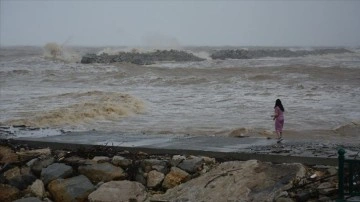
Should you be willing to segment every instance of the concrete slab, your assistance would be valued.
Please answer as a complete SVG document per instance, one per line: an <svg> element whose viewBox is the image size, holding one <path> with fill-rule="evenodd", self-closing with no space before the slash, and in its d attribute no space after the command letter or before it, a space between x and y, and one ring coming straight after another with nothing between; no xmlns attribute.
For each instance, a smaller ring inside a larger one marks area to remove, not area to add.
<svg viewBox="0 0 360 202"><path fill-rule="evenodd" d="M127 134L91 131L90 131L88 132L70 132L55 136L39 137L29 137L15 138L18 140L27 140L52 142L73 143L79 144L102 145L128 147L144 147L158 149L171 149L194 150L208 151L229 152L237 152L255 145L260 146L271 145L275 143L275 140L268 140L264 138L253 138L247 137L243 138L229 137L202 136L174 135L155 135L133 134Z"/></svg>
<svg viewBox="0 0 360 202"><path fill-rule="evenodd" d="M177 154L190 155L201 155L225 159L242 160L257 159L263 161L268 161L278 163L290 163L295 162L307 164L337 165L337 149L341 146L347 150L348 157L358 155L359 146L331 144L325 144L320 141L303 141L286 139L281 143L277 143L276 139L269 139L262 137L241 137L209 136L176 135L128 134L117 132L101 132L97 131L77 132L63 132L51 133L47 136L42 135L31 135L31 133L40 134L36 129L30 130L26 129L16 134L21 137L13 136L11 140L14 144L28 144L29 146L44 147L48 147L56 149L67 149L74 150L78 148L100 146L112 147L116 150L127 150L133 152L137 152L141 151L151 154L166 154L173 155ZM0 133L0 138L9 140L11 136L4 137Z"/></svg>

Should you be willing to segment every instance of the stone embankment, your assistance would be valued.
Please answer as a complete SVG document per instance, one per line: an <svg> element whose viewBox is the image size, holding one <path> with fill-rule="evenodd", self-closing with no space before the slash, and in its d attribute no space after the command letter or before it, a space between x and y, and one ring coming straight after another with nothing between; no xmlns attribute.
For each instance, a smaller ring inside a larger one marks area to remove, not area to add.
<svg viewBox="0 0 360 202"><path fill-rule="evenodd" d="M91 149L80 149L76 151L64 150L52 150L48 148L29 148L25 145L13 145L3 141L0 145L0 202L13 201L19 202L24 201L54 201L58 202L77 201L105 202L114 201L202 201L331 201L336 197L337 171L335 167L323 166L308 167L301 164L274 164L255 160L243 161L225 161L204 156L164 155L150 155L141 152L135 153L124 151L119 152L105 146L95 146Z"/></svg>
<svg viewBox="0 0 360 202"><path fill-rule="evenodd" d="M244 49L228 50L220 50L213 53L209 56L213 59L218 59L222 60L229 59L254 59L266 57L275 57L279 58L288 57L300 57L310 55L316 55L335 54L346 53L350 53L352 52L348 50L343 48L335 48L333 49L326 49L304 50L294 50L294 51L287 49L252 49L248 50Z"/></svg>
<svg viewBox="0 0 360 202"><path fill-rule="evenodd" d="M135 51L133 52L120 52L115 55L111 55L104 53L99 55L93 54L88 54L82 57L81 63L85 64L94 63L109 63L124 62L136 64L141 65L145 65L154 64L155 62L168 61L184 62L193 61L201 61L205 60L185 51L171 50L158 50L154 52L139 53Z"/></svg>

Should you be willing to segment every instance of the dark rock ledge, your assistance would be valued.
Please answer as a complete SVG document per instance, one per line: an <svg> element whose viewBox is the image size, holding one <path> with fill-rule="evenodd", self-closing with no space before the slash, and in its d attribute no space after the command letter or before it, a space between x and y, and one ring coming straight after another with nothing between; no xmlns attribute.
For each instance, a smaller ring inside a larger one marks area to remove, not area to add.
<svg viewBox="0 0 360 202"><path fill-rule="evenodd" d="M124 62L136 64L141 65L145 65L154 64L155 62L168 61L184 62L195 61L202 61L206 59L197 57L190 53L184 51L174 50L157 50L153 52L140 53L135 51L133 52L120 52L115 55L111 55L104 53L100 55L92 54L88 54L82 57L81 63L85 64L94 63L109 63Z"/></svg>

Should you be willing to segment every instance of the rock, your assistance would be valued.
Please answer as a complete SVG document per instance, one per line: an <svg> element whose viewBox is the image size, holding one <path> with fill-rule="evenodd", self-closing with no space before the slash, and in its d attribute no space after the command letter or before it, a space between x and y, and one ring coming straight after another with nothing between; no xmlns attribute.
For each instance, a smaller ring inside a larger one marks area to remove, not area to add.
<svg viewBox="0 0 360 202"><path fill-rule="evenodd" d="M211 169L209 166L205 165L203 165L202 169L199 173L199 174L203 174L207 172Z"/></svg>
<svg viewBox="0 0 360 202"><path fill-rule="evenodd" d="M322 196L324 197L320 197L318 200L318 202L331 202L332 200L332 199L326 196Z"/></svg>
<svg viewBox="0 0 360 202"><path fill-rule="evenodd" d="M20 168L20 174L23 175L28 175L32 174L31 171L32 170L28 167L24 166Z"/></svg>
<svg viewBox="0 0 360 202"><path fill-rule="evenodd" d="M81 63L86 64L94 63L96 60L96 56L97 58L96 54L88 54L84 56L83 56L81 60Z"/></svg>
<svg viewBox="0 0 360 202"><path fill-rule="evenodd" d="M53 163L54 163L54 159L53 157L49 157L44 159L39 159L35 162L31 168L32 171L35 175L40 176L42 169L45 168Z"/></svg>
<svg viewBox="0 0 360 202"><path fill-rule="evenodd" d="M297 202L304 202L308 201L311 197L312 193L309 191L306 190L302 192L296 194L295 197Z"/></svg>
<svg viewBox="0 0 360 202"><path fill-rule="evenodd" d="M224 50L219 50L211 54L210 57L213 59L219 59L223 60L228 59L251 59L267 57L299 57L309 55L319 55L337 53L345 53L352 52L348 50L343 48L328 48L326 49L304 50L297 50L295 51L287 49L246 49Z"/></svg>
<svg viewBox="0 0 360 202"><path fill-rule="evenodd" d="M13 178L21 175L20 172L20 171L19 167L15 167L11 169L4 172L4 174L3 174L6 180L7 179L9 181Z"/></svg>
<svg viewBox="0 0 360 202"><path fill-rule="evenodd" d="M26 175L21 175L11 178L8 182L8 184L17 188L21 190L23 190L27 188L30 185L36 180L36 177L31 174L24 174Z"/></svg>
<svg viewBox="0 0 360 202"><path fill-rule="evenodd" d="M71 153L68 151L60 150L56 150L53 152L55 156L59 159L65 158L67 154Z"/></svg>
<svg viewBox="0 0 360 202"><path fill-rule="evenodd" d="M121 156L114 156L112 159L112 164L116 165L117 166L121 166L119 167L125 168L130 167L128 166L132 165L132 161L131 159L127 159Z"/></svg>
<svg viewBox="0 0 360 202"><path fill-rule="evenodd" d="M290 198L281 197L275 200L277 201L274 202L294 202L294 200Z"/></svg>
<svg viewBox="0 0 360 202"><path fill-rule="evenodd" d="M234 199L240 199L243 201L272 201L275 199L275 195L283 190L287 187L292 185L292 181L296 176L305 177L300 175L305 169L301 164L275 164L260 162L255 160L245 161L246 162L236 161L224 162L215 168L197 178L190 180L171 189L168 189L165 194L153 196L152 200L163 200L174 201L181 198L186 198L190 201L226 201ZM166 181L166 176L164 182Z"/></svg>
<svg viewBox="0 0 360 202"><path fill-rule="evenodd" d="M152 170L156 170L160 172L167 173L168 169L167 165L168 165L166 161L165 160L149 159L145 159L141 161L140 165L144 170L145 173L147 173L151 171Z"/></svg>
<svg viewBox="0 0 360 202"><path fill-rule="evenodd" d="M23 198L13 201L14 202L41 202L43 201L38 198L34 197L25 197L27 198Z"/></svg>
<svg viewBox="0 0 360 202"><path fill-rule="evenodd" d="M32 167L35 163L36 162L40 159L37 158L33 158L35 159L32 159L25 164L29 167Z"/></svg>
<svg viewBox="0 0 360 202"><path fill-rule="evenodd" d="M323 189L320 189L318 190L320 194L328 196L331 196L337 194L337 190L338 192L337 188L327 188Z"/></svg>
<svg viewBox="0 0 360 202"><path fill-rule="evenodd" d="M154 188L161 185L161 183L164 179L165 175L162 173L155 170L151 171L150 171L147 176L147 187L152 188Z"/></svg>
<svg viewBox="0 0 360 202"><path fill-rule="evenodd" d="M136 181L144 185L145 187L147 184L147 179L146 181L144 170L143 172L142 168L138 168L138 170L135 176L135 181Z"/></svg>
<svg viewBox="0 0 360 202"><path fill-rule="evenodd" d="M166 175L164 180L162 184L162 187L169 189L174 187L189 180L190 179L190 175L187 172L180 169L176 167L172 167L170 172Z"/></svg>
<svg viewBox="0 0 360 202"><path fill-rule="evenodd" d="M96 156L91 160L98 163L100 163L109 162L110 160L110 158L106 156Z"/></svg>
<svg viewBox="0 0 360 202"><path fill-rule="evenodd" d="M10 202L16 199L20 196L20 191L16 188L8 185L0 184L0 201L3 202Z"/></svg>
<svg viewBox="0 0 360 202"><path fill-rule="evenodd" d="M317 188L318 189L324 189L336 187L336 185L329 182L323 182L325 183L321 183Z"/></svg>
<svg viewBox="0 0 360 202"><path fill-rule="evenodd" d="M41 175L41 179L42 179L45 185L46 185L53 180L57 179L58 178L65 178L71 176L73 173L73 168L64 164L60 163L54 163L47 167L42 169Z"/></svg>
<svg viewBox="0 0 360 202"><path fill-rule="evenodd" d="M289 195L287 191L281 191L283 192L279 192L279 194L275 194L275 199L280 198L287 198Z"/></svg>
<svg viewBox="0 0 360 202"><path fill-rule="evenodd" d="M7 147L1 146L0 147L0 164L14 163L19 161L19 158L17 154L15 154L15 152L11 149Z"/></svg>
<svg viewBox="0 0 360 202"><path fill-rule="evenodd" d="M203 160L206 165L212 165L216 163L216 159L214 158L206 157L202 157Z"/></svg>
<svg viewBox="0 0 360 202"><path fill-rule="evenodd" d="M141 65L145 65L152 64L157 61L203 61L204 59L197 57L190 53L184 51L170 50L164 50L162 51L158 50L154 52L138 53L140 52L119 52L115 55L111 55L104 53L100 55L92 54L87 54L82 57L81 63L85 64L94 63L107 63L122 62L126 62Z"/></svg>
<svg viewBox="0 0 360 202"><path fill-rule="evenodd" d="M327 169L327 173L330 175L337 175L338 171L335 167L331 167Z"/></svg>
<svg viewBox="0 0 360 202"><path fill-rule="evenodd" d="M47 156L51 155L51 150L48 148L44 148L46 149L39 149L23 151L17 152L17 154L22 161L24 160L28 160L41 156Z"/></svg>
<svg viewBox="0 0 360 202"><path fill-rule="evenodd" d="M174 155L170 161L171 166L175 167L179 165L178 164L182 162L182 161L186 159L186 157L181 155Z"/></svg>
<svg viewBox="0 0 360 202"><path fill-rule="evenodd" d="M78 176L66 179L56 179L49 183L48 188L48 189L55 200L55 201L59 202L86 201L89 194L94 190L94 186L90 181L89 179L82 175L81 175L79 176Z"/></svg>
<svg viewBox="0 0 360 202"><path fill-rule="evenodd" d="M43 198L45 194L45 189L44 184L41 180L37 179L36 179L30 187L30 192L34 194L36 196L40 198Z"/></svg>
<svg viewBox="0 0 360 202"><path fill-rule="evenodd" d="M89 201L92 202L110 202L114 201L121 202L136 201L138 202L145 201L147 195L145 187L141 184L137 182L135 182L124 180L126 181L112 181L105 183L99 187L96 191L92 192L88 197Z"/></svg>
<svg viewBox="0 0 360 202"><path fill-rule="evenodd" d="M72 164L84 164L87 160L83 158L76 156L70 156L72 157L65 158L64 161L65 163Z"/></svg>
<svg viewBox="0 0 360 202"><path fill-rule="evenodd" d="M177 167L190 173L194 173L201 170L202 165L204 162L203 158L192 156L191 157L182 161Z"/></svg>
<svg viewBox="0 0 360 202"><path fill-rule="evenodd" d="M107 182L113 180L118 180L126 178L126 174L122 168L111 165L113 164L107 163L99 163L101 164L94 163L94 164L79 166L78 171L82 174L88 177L92 182L97 183L101 181Z"/></svg>

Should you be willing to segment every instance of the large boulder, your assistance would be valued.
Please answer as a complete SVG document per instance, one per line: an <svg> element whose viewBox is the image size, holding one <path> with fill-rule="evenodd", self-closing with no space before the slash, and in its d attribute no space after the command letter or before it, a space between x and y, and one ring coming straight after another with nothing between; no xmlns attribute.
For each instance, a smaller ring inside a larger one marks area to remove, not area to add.
<svg viewBox="0 0 360 202"><path fill-rule="evenodd" d="M126 176L126 174L122 168L118 167L115 166L110 163L94 163L87 165L79 166L78 171L82 174L88 177L92 182L96 183L101 182L101 181L106 182L114 180L124 179Z"/></svg>
<svg viewBox="0 0 360 202"><path fill-rule="evenodd" d="M192 156L182 161L182 162L176 166L183 170L190 173L194 173L201 170L202 166L202 165L204 162L203 158L194 156Z"/></svg>
<svg viewBox="0 0 360 202"><path fill-rule="evenodd" d="M67 158L66 159L65 157L64 162L70 165L76 165L85 164L87 160L83 158L76 156L72 156Z"/></svg>
<svg viewBox="0 0 360 202"><path fill-rule="evenodd" d="M37 159L33 164L31 167L31 168L32 171L35 175L40 176L41 173L43 168L45 168L50 165L54 163L55 160L54 157L50 157L42 159Z"/></svg>
<svg viewBox="0 0 360 202"><path fill-rule="evenodd" d="M110 160L110 158L106 156L96 156L91 160L97 163L102 163L111 161Z"/></svg>
<svg viewBox="0 0 360 202"><path fill-rule="evenodd" d="M48 188L48 189L56 202L64 202L83 201L87 201L88 196L95 188L88 178L82 175L81 175L79 176L78 176L66 179L56 179L49 183Z"/></svg>
<svg viewBox="0 0 360 202"><path fill-rule="evenodd" d="M10 202L16 199L20 196L20 191L16 188L8 185L0 184L0 201L3 202Z"/></svg>
<svg viewBox="0 0 360 202"><path fill-rule="evenodd" d="M36 197L25 197L27 198L23 198L13 201L14 202L41 202L43 201Z"/></svg>
<svg viewBox="0 0 360 202"><path fill-rule="evenodd" d="M160 186L161 184L164 179L165 175L162 173L155 170L153 170L149 172L147 176L147 187L152 188L154 188Z"/></svg>
<svg viewBox="0 0 360 202"><path fill-rule="evenodd" d="M132 160L121 156L114 156L112 159L111 163L117 166L121 166L119 167L125 168L130 167L128 166L132 165Z"/></svg>
<svg viewBox="0 0 360 202"><path fill-rule="evenodd" d="M102 184L97 190L93 192L88 196L88 200L91 202L111 202L115 201L120 202L137 201L138 202L145 201L147 194L145 187L141 184L137 182L130 181L124 180L126 181L112 181Z"/></svg>
<svg viewBox="0 0 360 202"><path fill-rule="evenodd" d="M40 198L43 198L45 194L45 189L44 184L41 180L37 179L37 181L36 179L30 187L29 186L29 191L36 196Z"/></svg>
<svg viewBox="0 0 360 202"><path fill-rule="evenodd" d="M25 174L23 175L19 175L12 178L8 181L8 184L17 188L21 190L23 190L27 188L30 185L37 179L34 175L30 174Z"/></svg>
<svg viewBox="0 0 360 202"><path fill-rule="evenodd" d="M187 181L191 178L190 174L185 171L182 170L176 167L172 167L170 172L166 175L164 180L162 184L162 188L163 187L167 189L172 188L178 185Z"/></svg>
<svg viewBox="0 0 360 202"><path fill-rule="evenodd" d="M45 148L43 149L39 149L29 150L21 151L17 152L17 154L22 161L30 160L37 157L42 156L46 157L47 156L51 155L51 150L49 148Z"/></svg>
<svg viewBox="0 0 360 202"><path fill-rule="evenodd" d="M151 159L145 159L141 161L141 166L146 173L151 171L152 170L156 170L160 172L167 173L168 171L168 165L167 161L163 160Z"/></svg>
<svg viewBox="0 0 360 202"><path fill-rule="evenodd" d="M286 189L291 188L291 181L297 177L303 177L305 174L305 168L299 164L278 164L264 163L254 160L242 162L239 161L227 162L221 164L207 173L178 186L168 190L164 195L153 196L153 200L171 201L180 199L184 201L234 201L241 199L244 201L273 201L277 195Z"/></svg>
<svg viewBox="0 0 360 202"><path fill-rule="evenodd" d="M20 170L20 168L19 167L15 167L13 168L8 170L3 173L4 176L6 180L10 181L12 179L16 177L21 175Z"/></svg>
<svg viewBox="0 0 360 202"><path fill-rule="evenodd" d="M179 165L180 163L186 159L186 157L181 155L175 155L171 158L170 162L171 166L175 166L175 167Z"/></svg>
<svg viewBox="0 0 360 202"><path fill-rule="evenodd" d="M17 154L11 149L7 147L1 146L0 147L0 164L13 163L18 162L19 160L19 158Z"/></svg>
<svg viewBox="0 0 360 202"><path fill-rule="evenodd" d="M47 167L42 169L41 176L41 178L45 184L45 185L49 183L49 182L58 178L65 178L71 176L73 173L73 168L67 165L60 163L54 163Z"/></svg>

